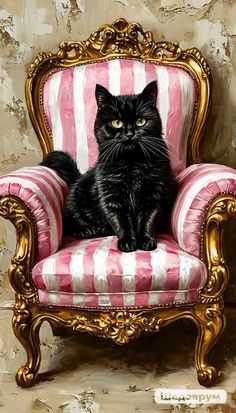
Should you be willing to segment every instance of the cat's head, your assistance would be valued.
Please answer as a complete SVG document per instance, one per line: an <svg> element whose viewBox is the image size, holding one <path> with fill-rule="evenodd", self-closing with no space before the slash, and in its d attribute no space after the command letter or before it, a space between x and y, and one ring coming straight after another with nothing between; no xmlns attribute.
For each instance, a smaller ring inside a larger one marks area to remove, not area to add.
<svg viewBox="0 0 236 413"><path fill-rule="evenodd" d="M114 96L103 86L97 84L95 93L98 109L95 121L94 129L96 138L99 146L99 153L106 153L106 159L111 158L114 160L125 155L140 154L144 155L148 153L153 157L154 146L162 141L162 130L160 117L156 107L157 93L157 82L152 80L143 90L140 94L132 95L122 95Z"/></svg>

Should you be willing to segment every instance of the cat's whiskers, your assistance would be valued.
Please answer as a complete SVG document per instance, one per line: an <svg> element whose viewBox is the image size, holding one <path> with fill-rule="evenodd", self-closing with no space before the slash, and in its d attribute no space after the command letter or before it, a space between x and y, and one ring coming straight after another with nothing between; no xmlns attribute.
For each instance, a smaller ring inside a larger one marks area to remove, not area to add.
<svg viewBox="0 0 236 413"><path fill-rule="evenodd" d="M149 157L147 158L151 159L150 155L147 151L142 143L142 142L139 141L138 143L145 157Z"/></svg>
<svg viewBox="0 0 236 413"><path fill-rule="evenodd" d="M113 159L114 161L116 155L118 154L120 146L121 146L120 142L111 143L113 144L109 143L109 147L103 152L99 155L99 159L100 161L103 165L104 166L109 162L107 161L113 162Z"/></svg>
<svg viewBox="0 0 236 413"><path fill-rule="evenodd" d="M160 141L159 142L156 138L147 136L142 138L146 142L153 146L153 148L157 148L163 149L167 152L170 157L175 159L176 161L177 159L176 155L172 152L168 146L168 144L164 142Z"/></svg>
<svg viewBox="0 0 236 413"><path fill-rule="evenodd" d="M160 154L164 156L165 158L169 159L169 157L167 153L161 151L159 147L158 149L157 147L152 145L151 143L146 141L145 143L146 147L146 149L150 151L154 154L156 155Z"/></svg>
<svg viewBox="0 0 236 413"><path fill-rule="evenodd" d="M117 143L115 144L117 145L114 145L112 150L110 154L110 159L112 163L114 159L115 161L115 155L117 151L117 148L119 151L119 146L120 146L119 142Z"/></svg>
<svg viewBox="0 0 236 413"><path fill-rule="evenodd" d="M113 145L111 145L103 152L99 154L99 160L103 162L104 164L108 162L106 161L108 161L112 151L113 151L114 147L114 143Z"/></svg>
<svg viewBox="0 0 236 413"><path fill-rule="evenodd" d="M149 146L151 145L146 144L148 143L147 142L143 143L143 148L144 146L147 152L151 152L152 153L156 156L158 155L158 153L155 148L153 149Z"/></svg>

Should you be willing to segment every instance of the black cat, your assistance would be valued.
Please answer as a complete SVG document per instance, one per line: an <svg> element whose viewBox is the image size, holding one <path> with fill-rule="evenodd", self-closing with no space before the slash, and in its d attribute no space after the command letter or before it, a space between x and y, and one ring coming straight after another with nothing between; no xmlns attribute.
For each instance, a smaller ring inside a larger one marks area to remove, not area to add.
<svg viewBox="0 0 236 413"><path fill-rule="evenodd" d="M156 248L155 233L167 224L171 207L175 194L175 182L170 165L167 147L162 137L162 129L160 117L156 107L157 91L157 83L153 81L147 85L141 94L113 96L107 89L100 85L96 85L96 99L98 107L94 129L99 149L99 156L95 165L82 175L69 154L61 151L55 151L47 155L41 165L54 169L62 179L66 181L70 188L63 213L64 235L71 235L81 238L88 238L115 234L118 238L118 248L122 251L129 252L137 249L146 250L152 250Z"/></svg>

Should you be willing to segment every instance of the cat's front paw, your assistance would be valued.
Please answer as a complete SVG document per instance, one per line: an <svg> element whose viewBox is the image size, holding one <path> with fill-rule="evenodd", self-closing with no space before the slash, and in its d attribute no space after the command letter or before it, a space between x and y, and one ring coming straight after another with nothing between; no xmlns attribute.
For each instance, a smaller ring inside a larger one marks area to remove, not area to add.
<svg viewBox="0 0 236 413"><path fill-rule="evenodd" d="M157 245L156 240L152 237L147 235L143 235L138 242L138 248L141 250L148 251L156 249Z"/></svg>
<svg viewBox="0 0 236 413"><path fill-rule="evenodd" d="M118 249L123 252L128 252L135 251L137 248L137 243L135 238L126 236L122 236L124 237L118 239Z"/></svg>

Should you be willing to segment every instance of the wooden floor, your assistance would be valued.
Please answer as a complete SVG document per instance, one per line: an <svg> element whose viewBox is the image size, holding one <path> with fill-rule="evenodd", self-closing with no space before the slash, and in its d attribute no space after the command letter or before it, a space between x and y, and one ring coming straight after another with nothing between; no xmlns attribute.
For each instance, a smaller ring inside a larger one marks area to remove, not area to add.
<svg viewBox="0 0 236 413"><path fill-rule="evenodd" d="M17 368L25 363L25 352L12 333L11 324L11 303L5 301L0 308L0 413L50 412L61 413L109 413L204 412L213 412L232 413L236 412L236 312L227 309L228 325L224 337L220 340L212 354L212 358L224 372L220 382L216 388L226 389L228 396L227 404L221 405L199 405L192 407L185 405L157 405L154 401L154 389L161 388L177 387L191 389L202 389L197 380L193 360L193 352L196 332L194 326L187 321L177 323L162 329L159 334L142 337L128 345L120 347L108 341L91 337L87 335L81 335L65 338L53 337L50 328L46 323L42 328L41 343L43 358L41 371L57 371L48 375L48 380L44 381L29 389L22 389L16 386L14 375Z"/></svg>

